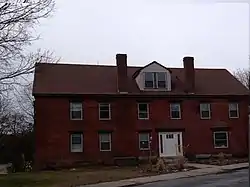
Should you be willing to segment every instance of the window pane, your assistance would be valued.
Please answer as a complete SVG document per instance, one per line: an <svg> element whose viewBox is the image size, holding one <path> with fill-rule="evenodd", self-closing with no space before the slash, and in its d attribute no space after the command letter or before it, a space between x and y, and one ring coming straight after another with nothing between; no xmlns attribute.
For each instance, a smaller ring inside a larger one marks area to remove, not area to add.
<svg viewBox="0 0 250 187"><path fill-rule="evenodd" d="M71 111L71 118L74 119L81 119L82 117L82 112L80 111Z"/></svg>
<svg viewBox="0 0 250 187"><path fill-rule="evenodd" d="M109 142L110 140L110 134L106 133L108 134L100 134L100 141L103 142Z"/></svg>
<svg viewBox="0 0 250 187"><path fill-rule="evenodd" d="M166 139L173 139L174 137L174 135L172 134L167 134L166 137Z"/></svg>
<svg viewBox="0 0 250 187"><path fill-rule="evenodd" d="M205 103L201 103L203 104L200 104L200 109L203 111L209 111L210 109L210 104Z"/></svg>
<svg viewBox="0 0 250 187"><path fill-rule="evenodd" d="M145 81L145 88L153 88L153 81Z"/></svg>
<svg viewBox="0 0 250 187"><path fill-rule="evenodd" d="M72 144L72 145L71 149L74 150L81 150L82 149L82 145L80 144Z"/></svg>
<svg viewBox="0 0 250 187"><path fill-rule="evenodd" d="M154 82L153 73L149 72L145 72L145 87L148 88L153 88L154 86Z"/></svg>
<svg viewBox="0 0 250 187"><path fill-rule="evenodd" d="M153 81L153 73L151 72L145 72L145 81Z"/></svg>
<svg viewBox="0 0 250 187"><path fill-rule="evenodd" d="M142 112L139 113L139 118L142 119L147 119L148 117L148 113Z"/></svg>
<svg viewBox="0 0 250 187"><path fill-rule="evenodd" d="M149 141L140 141L140 149L149 149Z"/></svg>
<svg viewBox="0 0 250 187"><path fill-rule="evenodd" d="M147 133L142 133L140 134L139 135L139 140L142 141L149 141L149 134Z"/></svg>
<svg viewBox="0 0 250 187"><path fill-rule="evenodd" d="M100 118L103 119L109 119L110 118L110 114L109 111L100 111Z"/></svg>
<svg viewBox="0 0 250 187"><path fill-rule="evenodd" d="M105 111L109 111L110 107L110 104L100 104L100 110Z"/></svg>
<svg viewBox="0 0 250 187"><path fill-rule="evenodd" d="M172 111L171 114L171 118L180 118L180 112L178 111Z"/></svg>
<svg viewBox="0 0 250 187"><path fill-rule="evenodd" d="M226 140L227 138L227 133L223 132L219 133L215 133L215 139L218 140L218 139L222 140Z"/></svg>
<svg viewBox="0 0 250 187"><path fill-rule="evenodd" d="M72 144L81 144L81 134L72 134Z"/></svg>
<svg viewBox="0 0 250 187"><path fill-rule="evenodd" d="M231 103L230 102L229 107L230 112L232 110L236 111L238 108L238 104L236 103Z"/></svg>
<svg viewBox="0 0 250 187"><path fill-rule="evenodd" d="M101 148L100 149L105 151L106 150L110 150L111 149L110 144L110 142L101 142L100 146L101 144Z"/></svg>
<svg viewBox="0 0 250 187"><path fill-rule="evenodd" d="M215 147L228 147L227 142L227 140L215 140Z"/></svg>
<svg viewBox="0 0 250 187"><path fill-rule="evenodd" d="M158 88L166 88L166 81L158 81Z"/></svg>
<svg viewBox="0 0 250 187"><path fill-rule="evenodd" d="M147 112L148 106L148 104L141 103L137 104L140 106L138 106L140 113L142 111Z"/></svg>
<svg viewBox="0 0 250 187"><path fill-rule="evenodd" d="M180 109L180 104L171 104L170 107L171 111L179 111Z"/></svg>
<svg viewBox="0 0 250 187"><path fill-rule="evenodd" d="M158 72L157 75L158 81L165 81L166 79L166 73L164 72Z"/></svg>
<svg viewBox="0 0 250 187"><path fill-rule="evenodd" d="M82 110L82 103L78 102L71 102L71 110L77 111Z"/></svg>
<svg viewBox="0 0 250 187"><path fill-rule="evenodd" d="M230 111L230 117L238 117L238 112L236 111Z"/></svg>
<svg viewBox="0 0 250 187"><path fill-rule="evenodd" d="M210 116L210 112L208 111L202 111L201 114L202 118L209 118Z"/></svg>

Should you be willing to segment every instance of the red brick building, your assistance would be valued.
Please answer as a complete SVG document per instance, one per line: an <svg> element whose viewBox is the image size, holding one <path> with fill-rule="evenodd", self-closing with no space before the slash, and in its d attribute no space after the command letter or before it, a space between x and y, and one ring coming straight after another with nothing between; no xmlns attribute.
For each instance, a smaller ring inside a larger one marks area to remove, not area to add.
<svg viewBox="0 0 250 187"><path fill-rule="evenodd" d="M58 64L40 64L36 65L33 93L35 100L35 116L36 148L35 161L41 166L49 162L66 161L72 162L77 161L99 161L112 162L114 157L136 157L149 155L149 148L153 153L163 157L170 157L183 154L185 146L185 152L191 154L207 154L223 152L238 155L247 154L248 111L248 90L225 69L202 69L194 68L194 57L183 57L184 68L168 68L156 62L151 63L143 67L127 66L127 56L119 53L116 57L117 66Z"/></svg>

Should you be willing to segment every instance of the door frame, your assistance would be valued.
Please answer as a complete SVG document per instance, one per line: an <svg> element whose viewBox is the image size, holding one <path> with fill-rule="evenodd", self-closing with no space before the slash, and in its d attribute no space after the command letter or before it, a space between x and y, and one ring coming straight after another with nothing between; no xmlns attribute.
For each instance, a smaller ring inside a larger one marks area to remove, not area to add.
<svg viewBox="0 0 250 187"><path fill-rule="evenodd" d="M165 153L164 152L164 143L166 143L167 139L164 139L163 136L168 134L172 134L177 135L177 144L178 146L178 142L179 140L179 144L180 143L178 147L176 146L176 154L175 156L183 156L183 136L182 138L183 133L181 132L158 132L158 141L159 157L174 157L172 156L170 156ZM178 140L178 135L179 135L179 139Z"/></svg>

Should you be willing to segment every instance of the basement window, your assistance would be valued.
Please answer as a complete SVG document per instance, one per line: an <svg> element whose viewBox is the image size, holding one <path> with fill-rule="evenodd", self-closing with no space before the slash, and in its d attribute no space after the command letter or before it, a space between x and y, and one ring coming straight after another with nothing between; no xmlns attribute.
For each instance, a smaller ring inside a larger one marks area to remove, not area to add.
<svg viewBox="0 0 250 187"><path fill-rule="evenodd" d="M214 147L217 148L228 148L228 132L224 131L216 131L218 132L214 132L213 136L214 140Z"/></svg>
<svg viewBox="0 0 250 187"><path fill-rule="evenodd" d="M83 118L83 111L82 102L70 102L70 119L73 120L82 120Z"/></svg>

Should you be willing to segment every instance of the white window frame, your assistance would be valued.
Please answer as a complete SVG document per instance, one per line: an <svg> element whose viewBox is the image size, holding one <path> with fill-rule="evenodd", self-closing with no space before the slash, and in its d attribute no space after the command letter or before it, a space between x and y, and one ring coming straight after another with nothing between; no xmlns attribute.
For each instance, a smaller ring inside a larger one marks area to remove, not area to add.
<svg viewBox="0 0 250 187"><path fill-rule="evenodd" d="M181 119L182 115L181 114L181 104L179 103L170 103L169 107L170 105L170 118L173 119L178 119L176 120ZM180 113L179 118L173 118L172 115L172 109L171 105L178 105L179 111L179 115Z"/></svg>
<svg viewBox="0 0 250 187"><path fill-rule="evenodd" d="M137 103L137 109L138 113L137 111L138 117L138 119L143 120L148 120L149 118L149 103ZM140 112L139 107L140 104L146 104L147 106L147 118L140 118L140 115L138 114L143 113L145 112Z"/></svg>
<svg viewBox="0 0 250 187"><path fill-rule="evenodd" d="M70 135L70 150L72 153L83 152L83 134L81 133L73 133L71 134ZM72 147L72 142L73 144L72 139L74 134L80 134L81 136L81 146L80 150L74 150Z"/></svg>
<svg viewBox="0 0 250 187"><path fill-rule="evenodd" d="M230 103L228 104L228 108L229 118L233 119L234 118L239 118L239 104L235 102ZM235 117L231 116L230 110L231 112L230 107L231 104L236 104L237 108L237 116Z"/></svg>
<svg viewBox="0 0 250 187"><path fill-rule="evenodd" d="M156 88L159 89L166 89L167 87L167 73L165 72L155 72L156 74ZM165 77L165 87L163 88L159 88L158 82L159 78L158 77L158 73L164 73Z"/></svg>
<svg viewBox="0 0 250 187"><path fill-rule="evenodd" d="M139 133L139 149L143 151L145 150L149 150L150 148L150 134L149 133ZM143 134L143 135L147 134L148 140L148 148L141 148L141 145L140 147L141 144L140 145L141 140L141 135Z"/></svg>
<svg viewBox="0 0 250 187"><path fill-rule="evenodd" d="M229 146L229 140L228 135L228 131L217 131L213 132L214 148L219 149L227 149ZM215 144L215 134L217 134L218 133L226 133L226 137L227 145L226 147L217 147Z"/></svg>
<svg viewBox="0 0 250 187"><path fill-rule="evenodd" d="M167 73L165 72L144 72L144 89L166 89L168 86L167 77ZM158 83L158 73L164 73L165 77L165 88L159 88ZM152 74L153 82L153 87L151 88L145 86L146 78L146 73L150 73ZM153 75L156 74L156 76ZM156 81L155 79L156 77Z"/></svg>
<svg viewBox="0 0 250 187"><path fill-rule="evenodd" d="M112 143L111 142L112 140L111 133L99 133L99 148L101 152L106 152L111 151L112 148L111 147ZM102 150L101 147L101 143L105 142L104 143L110 142L109 143L109 145L110 149L108 150ZM109 139L109 141L101 141L101 136L103 135L108 135Z"/></svg>
<svg viewBox="0 0 250 187"><path fill-rule="evenodd" d="M111 104L109 103L99 103L99 120L111 120ZM101 105L106 105L107 106L108 104L109 110L109 118L101 118Z"/></svg>
<svg viewBox="0 0 250 187"><path fill-rule="evenodd" d="M209 103L200 103L200 118L203 119L211 119L211 104ZM209 107L209 111L208 109L209 113L209 116L207 117L203 117L202 115L202 111L203 111L201 106L203 105L208 105Z"/></svg>
<svg viewBox="0 0 250 187"><path fill-rule="evenodd" d="M83 103L81 102L72 102L74 101L70 102L70 120L82 120L83 118ZM80 111L78 110L74 110L73 107L74 104L81 104L81 111L80 109L81 113L81 118L73 119L72 116L72 112L75 111Z"/></svg>

